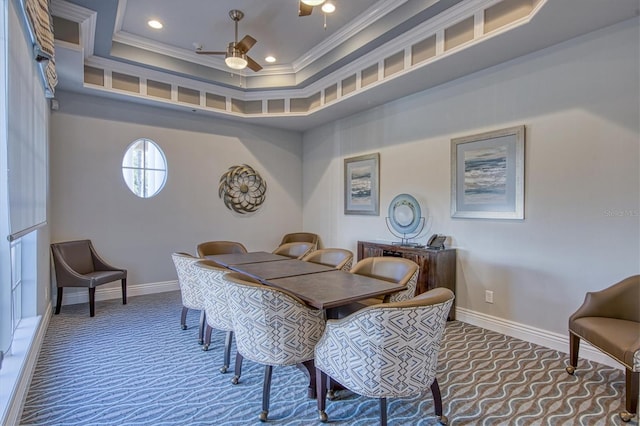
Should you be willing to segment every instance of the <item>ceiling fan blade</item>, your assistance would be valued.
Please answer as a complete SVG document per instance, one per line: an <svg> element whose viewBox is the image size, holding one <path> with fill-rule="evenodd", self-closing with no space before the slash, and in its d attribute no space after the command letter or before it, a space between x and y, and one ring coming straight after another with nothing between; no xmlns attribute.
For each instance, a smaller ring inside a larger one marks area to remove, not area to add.
<svg viewBox="0 0 640 426"><path fill-rule="evenodd" d="M258 41L249 35L245 35L245 37L236 44L236 49L243 53L244 53L248 52L251 48L251 47Z"/></svg>
<svg viewBox="0 0 640 426"><path fill-rule="evenodd" d="M301 1L299 1L299 16L307 16L311 14L313 10L313 6L308 6L310 5L305 4Z"/></svg>
<svg viewBox="0 0 640 426"><path fill-rule="evenodd" d="M260 71L263 67L260 65L258 63L248 56L246 58L248 63L247 66L249 68L255 72Z"/></svg>
<svg viewBox="0 0 640 426"><path fill-rule="evenodd" d="M197 50L195 51L197 54L214 55L226 55L227 52L223 51L209 51Z"/></svg>

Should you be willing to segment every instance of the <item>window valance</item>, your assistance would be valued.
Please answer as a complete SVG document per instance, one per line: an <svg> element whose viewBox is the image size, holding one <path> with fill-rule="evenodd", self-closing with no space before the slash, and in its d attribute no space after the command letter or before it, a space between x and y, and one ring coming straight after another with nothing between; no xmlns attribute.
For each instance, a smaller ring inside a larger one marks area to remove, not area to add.
<svg viewBox="0 0 640 426"><path fill-rule="evenodd" d="M55 61L54 36L52 20L50 12L50 0L23 0L23 3L28 25L32 34L34 49L34 55L36 60L41 63L46 92L48 97L53 97L54 90L57 83L57 74L55 68Z"/></svg>

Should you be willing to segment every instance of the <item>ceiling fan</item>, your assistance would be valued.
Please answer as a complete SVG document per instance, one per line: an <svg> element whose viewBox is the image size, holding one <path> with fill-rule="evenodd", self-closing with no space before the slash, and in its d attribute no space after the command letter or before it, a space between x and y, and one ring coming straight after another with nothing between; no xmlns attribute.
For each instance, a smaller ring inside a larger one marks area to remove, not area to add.
<svg viewBox="0 0 640 426"><path fill-rule="evenodd" d="M213 55L225 55L225 62L228 67L236 70L240 70L247 67L256 72L262 69L262 66L260 65L246 54L257 41L257 40L249 35L245 35L242 40L238 41L238 22L244 17L244 13L242 11L233 9L229 12L229 16L235 22L235 37L234 41L229 43L226 51L204 51L201 47L196 49L196 54Z"/></svg>

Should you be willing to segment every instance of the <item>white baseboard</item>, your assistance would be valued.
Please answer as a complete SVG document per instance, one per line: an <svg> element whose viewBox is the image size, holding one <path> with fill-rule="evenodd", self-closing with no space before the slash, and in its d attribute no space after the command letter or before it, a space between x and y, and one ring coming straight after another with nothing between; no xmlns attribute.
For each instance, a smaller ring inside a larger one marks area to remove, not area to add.
<svg viewBox="0 0 640 426"><path fill-rule="evenodd" d="M463 308L456 307L456 311L455 316L457 320L493 331L539 345L562 352L568 353L569 345L569 340L568 333L564 335L533 327ZM624 370L624 366L611 358L592 346L587 342L581 341L580 345L579 356L585 359L596 362L615 368Z"/></svg>
<svg viewBox="0 0 640 426"><path fill-rule="evenodd" d="M127 285L127 297L158 293L163 292L179 290L178 280L161 282ZM62 304L66 305L82 303L88 303L89 296L87 288L72 288L68 287L64 288ZM96 287L96 301L104 300L117 299L122 297L121 286L115 287L104 287L106 288Z"/></svg>
<svg viewBox="0 0 640 426"><path fill-rule="evenodd" d="M52 313L52 304L48 303L45 313L40 317L35 317L23 320L15 334L12 346L12 354L4 359L3 368L3 393L8 391L5 409L0 424L5 425L17 425L20 421L25 401L30 384ZM19 329L24 328L24 333Z"/></svg>

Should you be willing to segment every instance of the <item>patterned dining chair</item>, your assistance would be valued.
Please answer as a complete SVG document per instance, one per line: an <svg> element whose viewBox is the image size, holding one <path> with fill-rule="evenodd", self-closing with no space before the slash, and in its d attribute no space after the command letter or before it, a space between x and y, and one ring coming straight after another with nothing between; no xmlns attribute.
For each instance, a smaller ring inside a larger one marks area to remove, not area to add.
<svg viewBox="0 0 640 426"><path fill-rule="evenodd" d="M226 294L224 278L229 272L229 270L221 268L214 262L207 260L200 260L194 264L196 278L200 281L202 290L204 304L206 323L206 329L203 350L207 350L211 341L211 334L213 329L227 332L225 341L223 366L219 369L223 373L227 373L230 363L230 355L233 338L233 324Z"/></svg>
<svg viewBox="0 0 640 426"><path fill-rule="evenodd" d="M306 255L315 249L315 245L313 243L305 242L292 242L290 243L286 243L281 245L272 252L275 254L286 256L295 259L302 259Z"/></svg>
<svg viewBox="0 0 640 426"><path fill-rule="evenodd" d="M349 250L338 248L326 248L324 249L319 249L311 252L303 257L302 260L323 265L332 266L339 270L350 271L353 259L353 253Z"/></svg>
<svg viewBox="0 0 640 426"><path fill-rule="evenodd" d="M172 253L172 257L176 270L180 289L183 308L182 309L180 323L183 330L187 329L186 321L187 313L189 309L200 311L200 319L198 335L198 343L202 345L204 343L205 311L205 306L201 283L196 276L194 267L195 263L202 260L187 253L180 252Z"/></svg>
<svg viewBox="0 0 640 426"><path fill-rule="evenodd" d="M365 308L343 319L327 321L325 331L315 349L317 400L320 420L325 422L329 419L325 411L328 375L351 391L363 396L380 399L381 425L387 425L387 398L400 398L420 394L430 388L433 396L435 412L440 424L448 424L448 418L443 415L441 394L436 377L437 360L448 313L454 298L453 292L445 288L437 288L410 299L399 302L383 303Z"/></svg>
<svg viewBox="0 0 640 426"><path fill-rule="evenodd" d="M236 341L237 351L243 358L265 365L263 388L262 410L258 418L263 422L268 420L272 371L273 366L304 364L313 371L314 348L324 330L325 319L323 311L310 308L300 299L282 290L246 280L241 274L230 273L225 276L227 296L231 310Z"/></svg>
<svg viewBox="0 0 640 426"><path fill-rule="evenodd" d="M247 253L247 250L244 245L238 242L228 241L207 241L209 242L204 242L197 245L197 252L199 257L203 258L210 255L229 254L238 253Z"/></svg>

